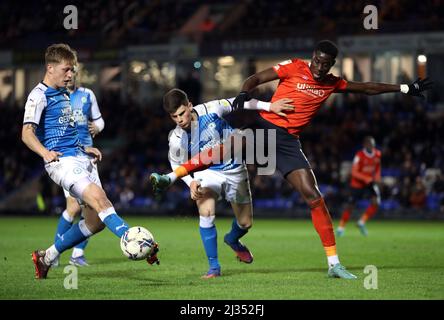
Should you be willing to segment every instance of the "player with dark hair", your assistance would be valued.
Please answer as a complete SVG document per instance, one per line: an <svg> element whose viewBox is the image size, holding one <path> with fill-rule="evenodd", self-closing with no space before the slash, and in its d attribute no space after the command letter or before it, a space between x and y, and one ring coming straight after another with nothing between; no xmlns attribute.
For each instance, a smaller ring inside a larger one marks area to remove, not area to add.
<svg viewBox="0 0 444 320"><path fill-rule="evenodd" d="M235 217L232 222L231 229L224 237L224 241L235 253L239 261L249 264L253 262L253 256L250 250L239 240L247 234L253 223L253 206L247 168L245 164L229 158L220 164L215 164L203 171L197 172L192 176L181 177L183 181L189 186L191 197L196 203L199 214L199 229L202 242L208 260L209 270L202 278L207 279L221 276L221 268L218 257L216 218L216 202L223 198L231 204ZM185 92L179 89L175 88L166 93L163 98L163 107L177 126L169 135L169 153L168 157L173 170L188 158L188 154L196 154L224 141L234 130L223 117L231 112L234 98L215 100L193 106ZM243 105L245 109L260 110L270 110L278 113L289 108L292 109L288 99L283 99L272 104L253 99Z"/></svg>
<svg viewBox="0 0 444 320"><path fill-rule="evenodd" d="M290 98L293 102L294 110L286 111L286 117L260 110L255 117L250 117L252 123L249 128L272 129L276 131L276 156L277 168L288 182L301 194L311 211L312 221L326 252L328 263L328 276L355 280L356 276L347 271L339 261L331 217L317 184L316 179L309 163L302 150L298 136L320 108L323 102L333 93L361 93L372 95L394 92L400 92L415 96L422 96L422 92L432 87L432 81L418 79L410 85L404 84L399 85L369 82L357 82L347 81L328 72L336 62L338 50L335 44L327 40L323 40L316 45L309 64L297 58L282 62L275 66L250 76L243 84L242 90L233 102L234 109L242 108L244 102L250 99L249 92L261 84L279 79L279 84L272 98L272 102L282 98ZM151 179L155 192L162 192L177 179L193 172L207 168L214 152L207 152L193 158L167 175L152 174ZM223 157L232 150L224 150L223 145L213 148Z"/></svg>
<svg viewBox="0 0 444 320"><path fill-rule="evenodd" d="M371 202L357 223L357 225L363 235L367 236L368 233L365 224L367 220L375 215L379 207L381 200L380 191L378 185L381 180L381 151L376 148L375 138L368 136L364 138L363 145L363 149L357 152L354 158L351 172L350 191L350 195L344 211L343 211L337 232L338 237L343 236L345 231L345 226L349 219L354 209L355 204L358 200L370 197L371 198Z"/></svg>

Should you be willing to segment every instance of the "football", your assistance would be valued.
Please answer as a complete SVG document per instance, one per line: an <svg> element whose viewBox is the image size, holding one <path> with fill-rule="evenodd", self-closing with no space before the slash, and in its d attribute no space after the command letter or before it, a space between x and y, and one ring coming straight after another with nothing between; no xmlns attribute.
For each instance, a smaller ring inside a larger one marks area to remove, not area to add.
<svg viewBox="0 0 444 320"><path fill-rule="evenodd" d="M155 243L152 233L145 228L140 226L136 226L128 229L121 238L121 242L120 243L123 254L127 257L132 260L142 260L147 258L151 251Z"/></svg>

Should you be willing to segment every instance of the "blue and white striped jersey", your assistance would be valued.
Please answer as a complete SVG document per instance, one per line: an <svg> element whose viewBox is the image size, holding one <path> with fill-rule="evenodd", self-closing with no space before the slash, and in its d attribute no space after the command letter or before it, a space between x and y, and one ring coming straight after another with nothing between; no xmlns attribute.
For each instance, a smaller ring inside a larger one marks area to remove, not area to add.
<svg viewBox="0 0 444 320"><path fill-rule="evenodd" d="M204 150L211 148L218 144L223 142L234 130L222 117L233 111L232 106L233 98L225 99L215 100L194 106L194 111L198 114L198 119L197 123L192 124L190 133L184 130L178 126L170 132L169 139L169 158L172 169L187 161L193 156ZM257 110L269 110L271 104L253 99L244 103L244 109ZM236 163L231 159L223 163L215 164L209 168L210 170L224 171L237 168L242 164ZM188 185L191 181L188 175L184 180Z"/></svg>
<svg viewBox="0 0 444 320"><path fill-rule="evenodd" d="M93 144L92 137L88 129L88 121L93 121L97 120L101 118L101 114L98 106L96 98L92 90L83 87L79 87L70 94L70 98L73 112L74 119L77 124L77 128L79 136L80 142L83 146L92 146Z"/></svg>
<svg viewBox="0 0 444 320"><path fill-rule="evenodd" d="M37 124L36 136L45 148L49 150L61 152L63 157L84 154L83 148L81 146L75 121L73 115L68 91L65 89L55 89L46 85L41 81L30 93L26 103L23 124L32 123Z"/></svg>

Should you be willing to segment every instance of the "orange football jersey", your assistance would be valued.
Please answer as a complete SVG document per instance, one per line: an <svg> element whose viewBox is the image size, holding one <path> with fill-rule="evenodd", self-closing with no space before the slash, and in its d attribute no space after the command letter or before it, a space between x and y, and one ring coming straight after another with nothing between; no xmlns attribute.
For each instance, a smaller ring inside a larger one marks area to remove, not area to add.
<svg viewBox="0 0 444 320"><path fill-rule="evenodd" d="M276 125L287 129L290 134L298 135L304 127L308 124L323 103L334 91L346 88L347 82L343 79L329 73L321 83L314 79L307 63L299 59L294 59L282 62L273 67L279 77L280 81L271 101L274 102L283 98L291 98L295 107L294 111L286 112L288 118L283 117L271 112L265 111L260 111L260 114L263 118Z"/></svg>
<svg viewBox="0 0 444 320"><path fill-rule="evenodd" d="M381 175L381 151L375 148L374 148L372 153L370 154L363 150L358 151L355 156L353 161L351 179L350 185L354 188L362 188L369 184L365 180L367 179L372 181L369 182L380 181Z"/></svg>

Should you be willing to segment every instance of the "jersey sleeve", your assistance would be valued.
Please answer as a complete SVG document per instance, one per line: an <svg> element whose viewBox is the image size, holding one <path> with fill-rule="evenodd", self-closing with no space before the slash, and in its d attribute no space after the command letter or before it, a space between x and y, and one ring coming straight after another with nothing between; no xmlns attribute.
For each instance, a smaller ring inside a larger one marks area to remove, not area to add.
<svg viewBox="0 0 444 320"><path fill-rule="evenodd" d="M218 115L218 117L222 117L232 112L233 110L232 105L235 98L233 96L232 98L216 100L212 101L199 105L195 106L195 110L197 111L199 115L214 113ZM262 110L269 111L271 103L257 100L258 99L251 99L251 100L244 102L244 109L251 110Z"/></svg>
<svg viewBox="0 0 444 320"><path fill-rule="evenodd" d="M174 170L178 167L185 162L185 158L187 154L187 150L182 147L181 138L177 134L176 130L171 130L169 137L169 146L168 157L172 170ZM193 179L190 175L183 177L182 179L189 187Z"/></svg>
<svg viewBox="0 0 444 320"><path fill-rule="evenodd" d="M25 105L25 110L24 115L23 124L32 123L37 125L40 123L40 119L43 111L47 104L46 98L43 92L37 90L33 90L29 95Z"/></svg>
<svg viewBox="0 0 444 320"><path fill-rule="evenodd" d="M297 60L298 59L293 59L295 60L286 60L281 62L274 66L273 67L280 79L284 79L289 77L295 67Z"/></svg>
<svg viewBox="0 0 444 320"><path fill-rule="evenodd" d="M336 84L335 91L345 90L347 87L348 82L344 79L343 78L339 78L339 79Z"/></svg>
<svg viewBox="0 0 444 320"><path fill-rule="evenodd" d="M229 98L231 99L222 99L210 101L196 106L193 108L199 113L197 114L202 115L214 113L221 117L228 114L233 111L232 104L234 100L234 98Z"/></svg>
<svg viewBox="0 0 444 320"><path fill-rule="evenodd" d="M101 114L97 101L96 97L92 90L88 90L89 95L91 103L91 120L95 121L96 120L102 117Z"/></svg>

